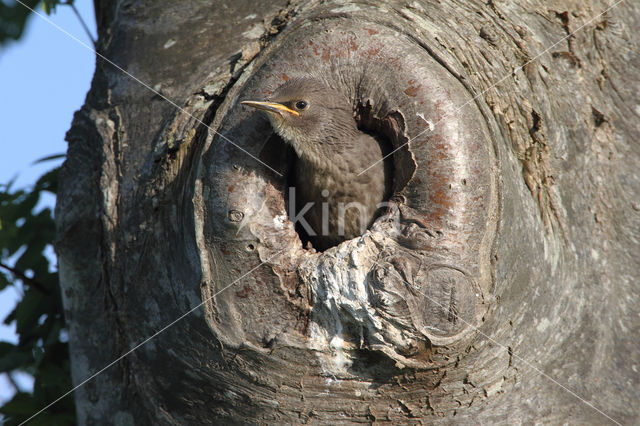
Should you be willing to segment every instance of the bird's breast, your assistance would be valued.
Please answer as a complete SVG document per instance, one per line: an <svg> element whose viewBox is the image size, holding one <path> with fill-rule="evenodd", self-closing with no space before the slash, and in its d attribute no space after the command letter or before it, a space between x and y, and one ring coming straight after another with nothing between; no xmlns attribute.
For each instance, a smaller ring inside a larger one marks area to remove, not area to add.
<svg viewBox="0 0 640 426"><path fill-rule="evenodd" d="M354 238L362 234L371 223L381 202L384 201L385 189L385 179L382 167L375 167L358 177L358 172L346 171L340 167L340 162L336 161L333 167L318 168L306 161L298 159L296 166L295 193L296 203L296 213L305 210L304 218L317 236L309 238L316 248L323 249L347 239Z"/></svg>

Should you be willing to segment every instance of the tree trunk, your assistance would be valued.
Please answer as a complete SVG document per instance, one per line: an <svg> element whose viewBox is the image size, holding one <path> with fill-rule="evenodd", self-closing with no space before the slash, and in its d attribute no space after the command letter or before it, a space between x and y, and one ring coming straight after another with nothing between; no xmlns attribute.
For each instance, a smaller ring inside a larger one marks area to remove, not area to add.
<svg viewBox="0 0 640 426"><path fill-rule="evenodd" d="M122 355L129 354L74 392L81 424L331 423L372 422L417 423L637 423L640 419L640 302L637 289L640 237L640 97L640 6L637 2L587 1L339 1L236 0L232 2L96 1L100 57L86 104L74 117L56 211L59 265L69 328L74 383L78 384ZM364 236L318 253L303 244L286 212L293 156L262 116L240 105L239 100L264 97L287 79L312 74L351 98L360 127L384 137L393 147L394 183L388 210Z"/></svg>

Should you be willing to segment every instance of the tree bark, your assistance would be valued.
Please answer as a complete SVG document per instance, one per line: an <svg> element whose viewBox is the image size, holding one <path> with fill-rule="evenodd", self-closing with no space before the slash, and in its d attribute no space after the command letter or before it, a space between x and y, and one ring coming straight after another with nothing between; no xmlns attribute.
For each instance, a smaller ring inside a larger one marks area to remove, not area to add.
<svg viewBox="0 0 640 426"><path fill-rule="evenodd" d="M73 378L76 385L134 348L136 349L74 392L81 424L333 423L380 422L409 423L637 423L640 419L640 302L637 289L640 237L640 97L640 4L628 0L613 6L613 1L340 1L237 0L233 2L96 1L100 55L91 89L68 134L69 152L61 174L57 209L59 267L70 336ZM287 191L293 156L261 116L241 106L239 100L263 97L290 77L312 74L351 97L360 126L387 139L394 149L394 191L387 213L363 236L320 253L306 248L287 216Z"/></svg>

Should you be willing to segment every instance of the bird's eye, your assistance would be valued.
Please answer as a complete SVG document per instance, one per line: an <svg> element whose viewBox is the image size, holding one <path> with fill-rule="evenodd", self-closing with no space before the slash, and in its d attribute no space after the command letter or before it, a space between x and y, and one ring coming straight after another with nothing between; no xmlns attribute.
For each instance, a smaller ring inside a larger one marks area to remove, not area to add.
<svg viewBox="0 0 640 426"><path fill-rule="evenodd" d="M302 110L306 109L308 105L306 101L302 100L298 101L297 101L295 105L296 109L301 110Z"/></svg>

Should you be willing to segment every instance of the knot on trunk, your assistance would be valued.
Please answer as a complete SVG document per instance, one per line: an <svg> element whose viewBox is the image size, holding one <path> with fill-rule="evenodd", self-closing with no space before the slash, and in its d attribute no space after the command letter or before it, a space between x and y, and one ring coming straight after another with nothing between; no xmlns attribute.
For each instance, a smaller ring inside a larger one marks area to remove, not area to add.
<svg viewBox="0 0 640 426"><path fill-rule="evenodd" d="M461 115L458 109L471 97L459 82L414 40L383 24L328 15L292 26L256 59L238 79L212 121L217 134L209 134L194 183L195 224L201 258L208 323L224 345L260 347L266 341L313 351L326 374L349 376L360 374L354 363L371 350L402 367L431 368L449 363L466 348L488 307L485 301L492 287L490 257L496 226L498 209L495 158L489 134L478 108L468 104ZM393 171L392 194L383 211L362 237L351 239L320 253L310 248L297 231L288 202L295 153L275 133L266 117L238 102L247 99L265 99L287 80L312 76L351 100L358 128L386 140ZM251 271L238 291L218 292L235 278Z"/></svg>

